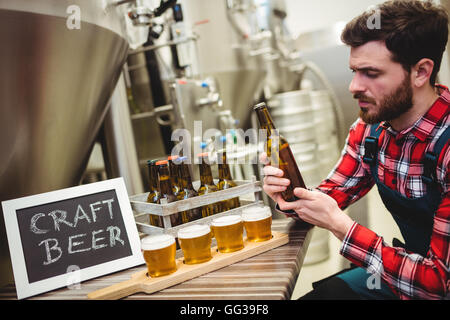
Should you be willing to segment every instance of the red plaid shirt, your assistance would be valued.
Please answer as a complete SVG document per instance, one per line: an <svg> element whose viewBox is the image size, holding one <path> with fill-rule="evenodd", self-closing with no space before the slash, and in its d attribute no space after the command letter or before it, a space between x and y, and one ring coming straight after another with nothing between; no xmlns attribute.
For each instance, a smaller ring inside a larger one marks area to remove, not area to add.
<svg viewBox="0 0 450 320"><path fill-rule="evenodd" d="M442 200L435 214L432 235L429 249L425 257L401 248L388 246L381 237L365 227L355 222L347 234L342 244L340 253L357 265L373 272L378 272L397 295L402 299L440 299L447 295L450 287L449 272L450 252L449 248L450 232L450 149L448 141L439 157L436 172ZM422 182L421 176L423 172L422 159L427 150L433 146L439 136L450 124L450 93L445 86L437 86L440 92L440 96L425 115L412 126L400 132L396 132L385 122L379 125L384 129L380 136L378 178L388 187L410 198L418 198L424 196L428 186ZM341 158L329 176L320 185L318 189L328 194L336 200L342 210L369 192L375 183L370 171L370 166L362 161L364 141L370 132L370 127L359 118L351 128Z"/></svg>

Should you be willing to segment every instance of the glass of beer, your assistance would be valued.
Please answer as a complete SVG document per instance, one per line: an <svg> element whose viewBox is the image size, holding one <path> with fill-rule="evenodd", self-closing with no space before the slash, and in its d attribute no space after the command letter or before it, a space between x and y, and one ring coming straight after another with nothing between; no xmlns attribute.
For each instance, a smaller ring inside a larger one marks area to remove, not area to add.
<svg viewBox="0 0 450 320"><path fill-rule="evenodd" d="M202 263L208 261L212 258L211 251L211 242L212 236L210 227L207 225L194 225L183 228L178 231L178 240L184 256L184 262L187 264L195 264Z"/></svg>
<svg viewBox="0 0 450 320"><path fill-rule="evenodd" d="M148 236L141 240L141 247L148 271L148 275L151 277L158 277L170 274L177 270L175 258L176 252L176 246L175 239L173 236L166 234L160 234L162 235Z"/></svg>
<svg viewBox="0 0 450 320"><path fill-rule="evenodd" d="M242 219L243 219L248 241L259 242L269 240L272 238L271 228L272 220L272 213L270 207L265 206L263 207L253 207L247 208L242 211Z"/></svg>
<svg viewBox="0 0 450 320"><path fill-rule="evenodd" d="M244 247L243 238L243 224L241 216L237 215L228 215L217 218L212 221L211 225L214 235L216 239L219 252L223 253L227 253L236 251L240 250Z"/></svg>

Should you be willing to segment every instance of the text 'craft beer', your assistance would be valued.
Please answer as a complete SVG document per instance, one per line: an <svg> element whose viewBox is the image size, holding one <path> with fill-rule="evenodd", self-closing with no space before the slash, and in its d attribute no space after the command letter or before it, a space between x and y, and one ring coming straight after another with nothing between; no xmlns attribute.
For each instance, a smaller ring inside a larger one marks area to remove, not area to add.
<svg viewBox="0 0 450 320"><path fill-rule="evenodd" d="M293 192L296 187L306 188L305 184L289 145L285 138L280 135L275 127L267 107L266 103L260 103L253 107L257 115L261 128L267 131L266 153L271 165L280 169L284 172L283 178L289 179L291 183L287 186L286 190L281 193L284 200L289 202L297 200Z"/></svg>

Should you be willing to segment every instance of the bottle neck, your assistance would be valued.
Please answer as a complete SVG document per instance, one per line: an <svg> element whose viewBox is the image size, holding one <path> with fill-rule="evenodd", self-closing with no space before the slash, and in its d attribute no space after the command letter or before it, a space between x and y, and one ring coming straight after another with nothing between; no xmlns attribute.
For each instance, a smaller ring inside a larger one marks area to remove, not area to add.
<svg viewBox="0 0 450 320"><path fill-rule="evenodd" d="M222 152L217 155L221 158L221 163L218 164L219 174L219 179L222 180L232 180L231 176L231 172L228 163L227 165L227 161L226 152Z"/></svg>
<svg viewBox="0 0 450 320"><path fill-rule="evenodd" d="M173 186L179 186L180 184L180 182L178 180L178 165L176 165L172 162L174 161L170 161L169 163L170 171L170 179Z"/></svg>
<svg viewBox="0 0 450 320"><path fill-rule="evenodd" d="M200 164L200 179L201 185L214 185L211 168L209 164L205 163L205 161L202 161Z"/></svg>
<svg viewBox="0 0 450 320"><path fill-rule="evenodd" d="M150 181L150 191L155 192L153 191L158 191L158 180L157 167L153 164L152 164L149 169Z"/></svg>
<svg viewBox="0 0 450 320"><path fill-rule="evenodd" d="M159 185L160 193L163 194L173 195L172 186L172 185L169 173L168 166L160 166L158 171L159 173Z"/></svg>
<svg viewBox="0 0 450 320"><path fill-rule="evenodd" d="M182 184L182 188L192 190L194 190L191 177L189 168L187 164L183 163L181 164L180 165L180 173Z"/></svg>
<svg viewBox="0 0 450 320"><path fill-rule="evenodd" d="M219 164L218 169L219 167L219 179L222 180L232 180L231 175L231 173L228 164Z"/></svg>
<svg viewBox="0 0 450 320"><path fill-rule="evenodd" d="M276 129L274 125L273 121L266 105L263 106L255 109L256 114L260 124L260 127L267 130L267 134L270 135L272 131Z"/></svg>

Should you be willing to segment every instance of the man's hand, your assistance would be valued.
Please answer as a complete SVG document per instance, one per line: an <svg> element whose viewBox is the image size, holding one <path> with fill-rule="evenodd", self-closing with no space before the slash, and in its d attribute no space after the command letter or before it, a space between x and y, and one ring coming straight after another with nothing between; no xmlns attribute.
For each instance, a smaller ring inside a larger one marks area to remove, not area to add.
<svg viewBox="0 0 450 320"><path fill-rule="evenodd" d="M343 240L349 229L351 228L353 221L349 216L343 213L333 198L326 194L316 190L312 191L302 188L294 188L294 194L299 200L292 202L286 202L283 204L279 204L280 210L294 210L302 220L319 227L324 228L332 232L338 239Z"/></svg>
<svg viewBox="0 0 450 320"><path fill-rule="evenodd" d="M264 176L263 181L263 189L266 194L273 200L280 205L286 203L281 196L281 192L285 191L287 187L290 183L289 179L282 178L285 173L280 169L269 165L269 160L267 157L266 153L261 153L260 158L261 163L265 164L265 167L263 169Z"/></svg>
<svg viewBox="0 0 450 320"><path fill-rule="evenodd" d="M266 165L263 170L265 176L263 180L263 189L267 195L275 201L283 211L294 210L299 218L309 223L326 229L332 232L342 241L353 223L352 219L342 212L334 199L328 195L319 191L312 191L302 188L294 188L294 194L299 200L291 202L287 202L282 198L281 193L290 184L290 180L281 177L285 173L280 169L268 165L268 160L266 154L261 154L260 161Z"/></svg>

